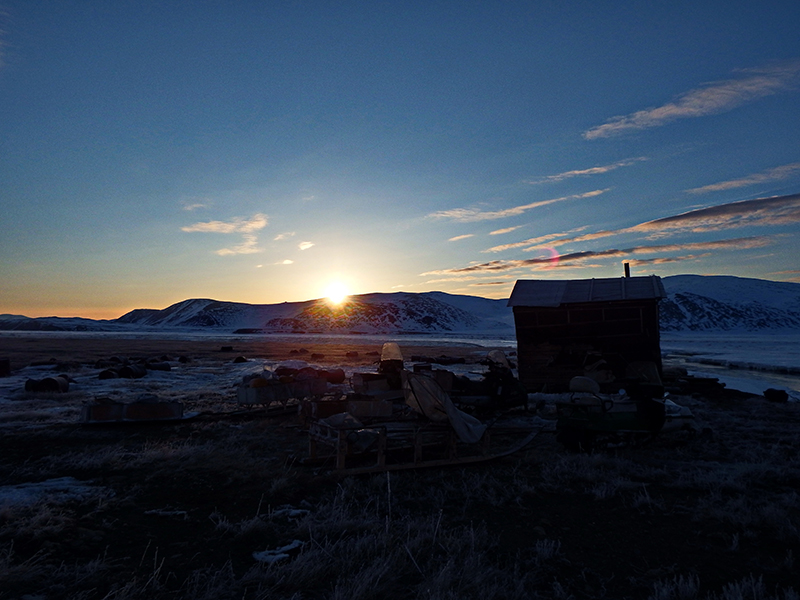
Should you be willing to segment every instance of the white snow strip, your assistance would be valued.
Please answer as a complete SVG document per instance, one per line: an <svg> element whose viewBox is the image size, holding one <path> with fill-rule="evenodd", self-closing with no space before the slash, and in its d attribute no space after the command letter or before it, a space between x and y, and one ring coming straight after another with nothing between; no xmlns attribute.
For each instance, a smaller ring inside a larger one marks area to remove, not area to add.
<svg viewBox="0 0 800 600"><path fill-rule="evenodd" d="M76 499L83 499L96 493L102 489L71 477L61 477L38 482L27 483L0 487L0 505L30 505L45 497L59 501L66 501Z"/></svg>
<svg viewBox="0 0 800 600"><path fill-rule="evenodd" d="M273 564L284 559L290 558L290 554L287 552L298 549L305 545L305 542L298 540L293 540L290 544L274 550L267 550L259 552L253 552L254 559L262 563Z"/></svg>

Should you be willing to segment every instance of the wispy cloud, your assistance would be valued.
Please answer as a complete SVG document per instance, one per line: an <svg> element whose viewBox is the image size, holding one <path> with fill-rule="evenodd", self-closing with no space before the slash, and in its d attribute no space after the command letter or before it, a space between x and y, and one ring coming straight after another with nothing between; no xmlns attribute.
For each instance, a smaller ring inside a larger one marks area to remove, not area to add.
<svg viewBox="0 0 800 600"><path fill-rule="evenodd" d="M627 261L632 267L641 266L646 266L656 264L665 264L695 260L707 257L711 255L711 253L702 253L704 254L667 257L661 257L646 259L628 259Z"/></svg>
<svg viewBox="0 0 800 600"><path fill-rule="evenodd" d="M738 179L713 184L687 190L688 193L697 194L734 189L774 181L785 180L800 171L800 162L797 162L773 168L763 172L754 174Z"/></svg>
<svg viewBox="0 0 800 600"><path fill-rule="evenodd" d="M189 226L182 227L181 230L187 232L237 233L235 232L250 233L260 230L267 226L268 222L268 217L264 214L259 213L248 219L236 218L231 221L217 221L199 222Z"/></svg>
<svg viewBox="0 0 800 600"><path fill-rule="evenodd" d="M774 275L780 275L789 276L784 278L785 281L796 282L800 282L800 270L787 270L785 271L780 271L772 273Z"/></svg>
<svg viewBox="0 0 800 600"><path fill-rule="evenodd" d="M500 245L481 251L487 253L492 253L504 251L511 249L527 247L536 247L541 246L577 232L586 229L585 226L565 232L546 235L528 239L518 242Z"/></svg>
<svg viewBox="0 0 800 600"><path fill-rule="evenodd" d="M288 239L294 236L296 232L285 232L287 233L282 233L277 235L274 239L274 241L280 241Z"/></svg>
<svg viewBox="0 0 800 600"><path fill-rule="evenodd" d="M312 242L308 241L305 241L298 244L298 248L302 251L306 250L316 245Z"/></svg>
<svg viewBox="0 0 800 600"><path fill-rule="evenodd" d="M630 231L670 233L677 231L703 232L752 226L773 226L800 223L800 193L786 196L746 200L693 210L677 215L654 220L633 227Z"/></svg>
<svg viewBox="0 0 800 600"><path fill-rule="evenodd" d="M753 226L778 226L800 223L800 194L786 196L756 199L723 204L694 210L616 230L604 230L576 236L570 235L586 229L585 226L571 231L546 235L492 247L481 252L492 253L521 248L523 252L539 251L544 247L555 248L567 245L587 242L625 234L644 234L651 240L687 232L697 233Z"/></svg>
<svg viewBox="0 0 800 600"><path fill-rule="evenodd" d="M489 282L483 282L473 283L469 286L477 287L490 286L494 286L509 285L513 282L509 281L493 281Z"/></svg>
<svg viewBox="0 0 800 600"><path fill-rule="evenodd" d="M207 204L203 203L193 202L195 203L184 202L182 205L183 210L188 211L192 211L203 208L207 208Z"/></svg>
<svg viewBox="0 0 800 600"><path fill-rule="evenodd" d="M462 240L474 237L474 234L463 234L465 235L461 235L453 237L448 239L449 242L453 242Z"/></svg>
<svg viewBox="0 0 800 600"><path fill-rule="evenodd" d="M479 277L467 275L468 276L451 277L436 279L427 280L424 284L433 284L445 282L457 282L474 281L480 279ZM424 273L420 275L424 276L428 274Z"/></svg>
<svg viewBox="0 0 800 600"><path fill-rule="evenodd" d="M647 157L636 157L638 158L627 159L607 165L577 170L567 171L562 173L528 181L531 184L535 184L557 182L574 177L583 177L602 174L615 170L622 167L630 166L638 162L648 160Z"/></svg>
<svg viewBox="0 0 800 600"><path fill-rule="evenodd" d="M510 233L522 227L521 225L519 226L515 226L501 229L495 230L489 233L489 235L501 235L505 234Z"/></svg>
<svg viewBox="0 0 800 600"><path fill-rule="evenodd" d="M243 254L253 254L261 251L257 244L258 240L256 234L245 233L247 234L243 234L243 240L240 244L230 248L222 248L214 252L221 256L227 256Z"/></svg>
<svg viewBox="0 0 800 600"><path fill-rule="evenodd" d="M800 76L800 58L791 61L764 67L740 70L738 77L723 81L713 82L685 93L672 102L657 107L639 111L623 116L614 117L602 125L587 130L583 135L586 140L608 137L631 131L657 127L679 119L699 117L726 112L745 104L776 93L792 88Z"/></svg>
<svg viewBox="0 0 800 600"><path fill-rule="evenodd" d="M485 278L478 275L463 275L461 276L450 276L442 278L426 280L424 283L428 285L440 283L449 283L472 282L470 285L487 285L491 282L487 282ZM516 278L512 275L506 275L506 283L515 281ZM493 278L498 275L493 274Z"/></svg>
<svg viewBox="0 0 800 600"><path fill-rule="evenodd" d="M498 219L521 215L526 212L533 209L568 200L588 198L597 196L609 190L607 189L601 189L584 193L545 200L501 210L495 211L482 211L476 208L459 208L435 212L426 216L429 218L442 218L464 223Z"/></svg>
<svg viewBox="0 0 800 600"><path fill-rule="evenodd" d="M552 240L548 245L552 247L556 247L574 243L580 243L617 235L628 232L625 228L620 230L606 230L585 234L575 237Z"/></svg>
<svg viewBox="0 0 800 600"><path fill-rule="evenodd" d="M749 236L751 237L736 238L699 242L694 242L654 245L648 246L639 246L623 252L628 252L636 254L641 254L670 252L693 251L734 250L753 249L768 246L775 242L771 236Z"/></svg>
<svg viewBox="0 0 800 600"><path fill-rule="evenodd" d="M221 256L256 253L262 251L258 246L258 237L256 232L267 226L268 218L266 214L257 213L248 219L236 218L231 221L214 221L200 222L180 228L185 232L198 232L231 234L238 233L242 235L242 242L234 247L220 249L214 252Z"/></svg>
<svg viewBox="0 0 800 600"><path fill-rule="evenodd" d="M278 263L275 264L282 265L289 265L294 263L294 261L290 259L288 259L281 261Z"/></svg>
<svg viewBox="0 0 800 600"><path fill-rule="evenodd" d="M462 276L466 274L493 272L503 272L517 269L534 268L552 268L556 262L560 267L572 263L582 263L589 260L595 260L599 258L620 258L638 254L654 254L690 251L739 250L763 247L774 243L771 238L764 236L751 237L691 243L638 246L622 249L593 250L576 252L560 255L555 260L552 256L512 260L497 260L471 265L465 267L426 272L421 276L442 275L451 275Z"/></svg>

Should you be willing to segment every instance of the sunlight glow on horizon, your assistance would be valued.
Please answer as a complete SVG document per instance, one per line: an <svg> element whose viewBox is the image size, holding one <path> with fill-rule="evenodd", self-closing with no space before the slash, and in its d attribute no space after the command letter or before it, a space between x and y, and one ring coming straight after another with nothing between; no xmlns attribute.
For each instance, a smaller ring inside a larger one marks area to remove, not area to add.
<svg viewBox="0 0 800 600"><path fill-rule="evenodd" d="M346 285L340 281L332 281L326 288L324 293L325 297L330 304L336 305L340 305L349 297L350 292Z"/></svg>

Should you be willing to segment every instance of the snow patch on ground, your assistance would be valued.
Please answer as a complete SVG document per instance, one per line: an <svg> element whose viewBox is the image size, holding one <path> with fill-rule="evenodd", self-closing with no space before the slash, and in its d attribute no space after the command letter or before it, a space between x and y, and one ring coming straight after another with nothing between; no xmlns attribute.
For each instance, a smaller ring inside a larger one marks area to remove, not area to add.
<svg viewBox="0 0 800 600"><path fill-rule="evenodd" d="M83 482L71 477L61 477L38 482L6 486L0 487L0 506L19 505L31 505L46 497L51 501L83 500L96 494L101 489L86 482Z"/></svg>

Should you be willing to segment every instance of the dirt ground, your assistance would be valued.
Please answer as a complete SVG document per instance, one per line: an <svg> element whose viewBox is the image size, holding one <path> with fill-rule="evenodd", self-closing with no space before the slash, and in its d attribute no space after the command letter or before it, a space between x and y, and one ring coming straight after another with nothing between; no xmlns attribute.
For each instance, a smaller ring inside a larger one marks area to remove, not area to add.
<svg viewBox="0 0 800 600"><path fill-rule="evenodd" d="M302 465L308 438L296 415L268 416L258 410L243 411L230 402L230 391L187 391L184 402L203 411L197 419L165 425L88 427L74 421L81 395L19 394L0 403L0 489L63 479L89 486L72 495L51 493L31 503L0 502L0 598L660 598L796 598L800 531L800 461L797 443L800 413L796 404L777 405L746 395L674 396L714 433L662 435L646 446L583 454L568 454L551 435L542 435L526 451L498 461L474 466L341 478L325 467ZM305 357L298 350L325 355L318 364L371 364L380 348L371 345L236 341L232 351L221 351L220 342L145 340L0 338L0 358L9 357L14 370L41 361L84 364L79 373L91 376L90 362L111 356L189 356L195 368L211 369L238 356L274 360ZM404 355L478 356L475 347L402 347ZM262 553L294 545L272 563Z"/></svg>

